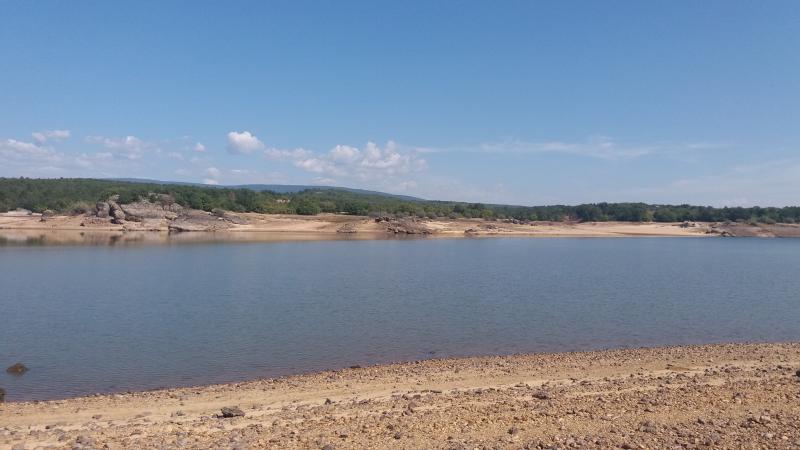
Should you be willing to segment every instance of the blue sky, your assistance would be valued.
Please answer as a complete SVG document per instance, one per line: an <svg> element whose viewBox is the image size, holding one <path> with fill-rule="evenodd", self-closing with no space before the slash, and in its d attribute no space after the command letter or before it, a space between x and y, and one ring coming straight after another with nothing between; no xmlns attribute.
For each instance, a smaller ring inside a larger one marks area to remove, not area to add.
<svg viewBox="0 0 800 450"><path fill-rule="evenodd" d="M4 1L0 10L0 176L59 177L63 176L134 177L226 184L256 183L329 184L373 189L437 199L532 204L632 201L726 205L798 205L800 198L800 2L794 1L640 1L366 2Z"/></svg>

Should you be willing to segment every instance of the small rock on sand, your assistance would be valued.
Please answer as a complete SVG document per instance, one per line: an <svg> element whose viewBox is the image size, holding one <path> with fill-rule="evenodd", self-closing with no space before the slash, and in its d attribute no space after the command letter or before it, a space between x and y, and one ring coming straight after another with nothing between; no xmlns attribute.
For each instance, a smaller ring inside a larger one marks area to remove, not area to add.
<svg viewBox="0 0 800 450"><path fill-rule="evenodd" d="M18 376L23 374L29 370L24 364L18 362L11 366L6 369L6 372L13 375L18 375Z"/></svg>
<svg viewBox="0 0 800 450"><path fill-rule="evenodd" d="M245 414L240 408L236 407L222 407L221 410L221 417L226 418L243 417Z"/></svg>
<svg viewBox="0 0 800 450"><path fill-rule="evenodd" d="M552 398L548 392L543 390L539 390L533 394L533 398L534 397L541 400L548 400Z"/></svg>

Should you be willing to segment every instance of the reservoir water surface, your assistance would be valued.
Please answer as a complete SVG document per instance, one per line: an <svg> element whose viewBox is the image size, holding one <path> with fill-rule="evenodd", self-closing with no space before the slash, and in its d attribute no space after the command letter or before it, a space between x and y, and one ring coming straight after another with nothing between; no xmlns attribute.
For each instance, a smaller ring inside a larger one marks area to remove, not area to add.
<svg viewBox="0 0 800 450"><path fill-rule="evenodd" d="M6 388L8 401L62 398L95 393L226 382L385 362L443 357L743 341L795 341L800 339L800 239L653 238L500 238L231 243L125 246L0 246L0 364L4 368L20 360L31 370L19 378L0 372L0 387Z"/></svg>

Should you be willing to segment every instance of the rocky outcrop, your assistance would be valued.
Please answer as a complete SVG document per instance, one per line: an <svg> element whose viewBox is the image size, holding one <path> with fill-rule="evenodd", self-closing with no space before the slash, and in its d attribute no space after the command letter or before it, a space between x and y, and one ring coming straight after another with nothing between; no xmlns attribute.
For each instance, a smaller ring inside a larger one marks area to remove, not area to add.
<svg viewBox="0 0 800 450"><path fill-rule="evenodd" d="M167 195L158 195L152 194L147 197L131 203L120 203L118 195L113 196L104 201L97 202L93 214L84 219L80 226L102 226L112 224L122 225L125 230L166 230L178 232L195 231L215 231L227 229L236 224L247 224L247 219L235 214L222 210L216 210L214 214L203 211L186 208L174 202L173 198Z"/></svg>
<svg viewBox="0 0 800 450"><path fill-rule="evenodd" d="M111 222L115 224L123 224L126 219L126 215L119 204L117 202L118 196L112 196L107 202L109 206L109 215L112 219Z"/></svg>
<svg viewBox="0 0 800 450"><path fill-rule="evenodd" d="M342 225L337 229L337 233L341 233L348 234L357 233L357 228L355 224L353 223L346 223Z"/></svg>
<svg viewBox="0 0 800 450"><path fill-rule="evenodd" d="M40 219L41 222L46 222L50 217L51 219L54 215L55 217L55 212L49 209L45 209L41 214Z"/></svg>
<svg viewBox="0 0 800 450"><path fill-rule="evenodd" d="M97 202L95 207L96 211L95 210L95 215L100 218L108 218L110 215L110 207L109 203L105 202Z"/></svg>
<svg viewBox="0 0 800 450"><path fill-rule="evenodd" d="M218 231L230 228L233 224L223 217L219 217L204 211L185 209L179 216L169 222L168 227L169 231L178 232L201 231Z"/></svg>
<svg viewBox="0 0 800 450"><path fill-rule="evenodd" d="M401 218L399 219L392 219L387 222L387 231L397 234L420 235L425 235L433 233L423 222L416 218Z"/></svg>
<svg viewBox="0 0 800 450"><path fill-rule="evenodd" d="M153 203L149 201L139 201L137 202L121 205L120 207L126 216L127 220L140 222L146 219L162 219L173 220L179 217L180 213L185 209L176 203L169 203L165 204L157 203Z"/></svg>

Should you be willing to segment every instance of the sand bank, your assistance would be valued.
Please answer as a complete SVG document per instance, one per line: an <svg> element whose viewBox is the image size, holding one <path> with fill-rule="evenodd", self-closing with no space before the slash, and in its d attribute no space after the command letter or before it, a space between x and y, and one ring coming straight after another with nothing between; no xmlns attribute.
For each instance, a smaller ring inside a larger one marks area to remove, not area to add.
<svg viewBox="0 0 800 450"><path fill-rule="evenodd" d="M242 223L228 224L228 228L211 232L197 231L176 233L169 230L169 224L164 221L127 222L121 225L108 222L94 223L85 216L53 216L43 221L37 216L0 216L0 238L7 243L23 243L30 241L58 244L80 243L99 244L182 242L209 241L279 241L337 239L385 239L403 237L449 238L504 237L613 237L656 236L685 237L712 236L712 224L694 224L690 228L678 223L644 223L610 222L575 223L543 222L517 223L509 221L486 221L479 219L423 219L411 221L399 228L396 223L379 222L367 217L325 214L315 216L239 214Z"/></svg>

